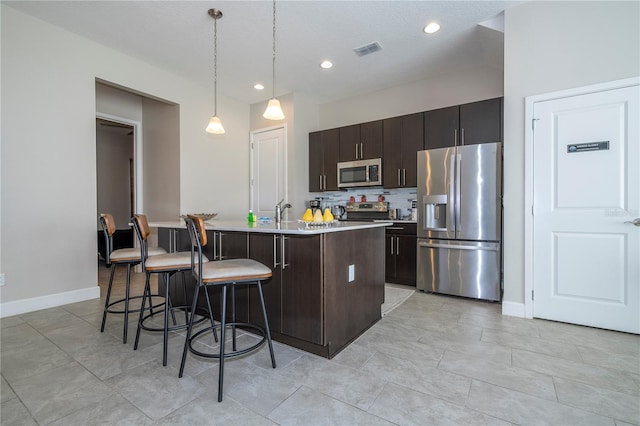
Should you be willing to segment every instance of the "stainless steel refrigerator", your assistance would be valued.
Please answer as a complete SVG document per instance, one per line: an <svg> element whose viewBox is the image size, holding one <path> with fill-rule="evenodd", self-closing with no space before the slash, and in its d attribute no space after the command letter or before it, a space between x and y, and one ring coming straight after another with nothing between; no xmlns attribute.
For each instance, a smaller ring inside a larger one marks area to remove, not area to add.
<svg viewBox="0 0 640 426"><path fill-rule="evenodd" d="M502 143L487 143L421 151L417 154L418 178L418 207L417 288L426 291L496 301L501 300L501 249Z"/></svg>

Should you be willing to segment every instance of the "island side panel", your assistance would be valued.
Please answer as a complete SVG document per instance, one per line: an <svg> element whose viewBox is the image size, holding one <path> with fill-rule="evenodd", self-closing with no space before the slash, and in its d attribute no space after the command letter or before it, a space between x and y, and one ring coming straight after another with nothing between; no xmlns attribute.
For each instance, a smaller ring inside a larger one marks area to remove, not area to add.
<svg viewBox="0 0 640 426"><path fill-rule="evenodd" d="M373 228L325 234L324 257L325 342L329 347L329 357L332 357L347 344L353 340L381 318L381 305L384 301L385 257L385 228ZM354 266L354 280L349 283L349 264Z"/></svg>

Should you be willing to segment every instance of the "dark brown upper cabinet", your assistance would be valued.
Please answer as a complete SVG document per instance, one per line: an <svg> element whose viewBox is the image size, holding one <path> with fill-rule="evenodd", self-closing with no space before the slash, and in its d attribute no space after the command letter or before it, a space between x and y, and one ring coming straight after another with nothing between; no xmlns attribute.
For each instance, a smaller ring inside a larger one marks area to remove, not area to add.
<svg viewBox="0 0 640 426"><path fill-rule="evenodd" d="M433 110L425 112L425 149L430 149L462 145L468 145L503 141L503 117L502 98L496 98L450 107Z"/></svg>
<svg viewBox="0 0 640 426"><path fill-rule="evenodd" d="M339 151L339 129L330 129L327 130L309 133L309 192L338 191L337 180L337 167Z"/></svg>
<svg viewBox="0 0 640 426"><path fill-rule="evenodd" d="M351 161L376 158L381 158L383 153L383 130L382 119L376 121L347 126L340 128L340 150L339 161Z"/></svg>
<svg viewBox="0 0 640 426"><path fill-rule="evenodd" d="M383 187L388 188L417 187L417 166L416 153L424 148L424 129L423 125L424 113L416 113L383 120Z"/></svg>

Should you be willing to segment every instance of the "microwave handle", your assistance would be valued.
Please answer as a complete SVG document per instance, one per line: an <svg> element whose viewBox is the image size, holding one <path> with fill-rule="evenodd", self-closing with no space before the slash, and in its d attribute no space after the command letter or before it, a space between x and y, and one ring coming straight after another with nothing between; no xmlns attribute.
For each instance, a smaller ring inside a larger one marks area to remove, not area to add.
<svg viewBox="0 0 640 426"><path fill-rule="evenodd" d="M365 180L366 182L370 182L370 168L373 166L368 166L366 167L365 168Z"/></svg>

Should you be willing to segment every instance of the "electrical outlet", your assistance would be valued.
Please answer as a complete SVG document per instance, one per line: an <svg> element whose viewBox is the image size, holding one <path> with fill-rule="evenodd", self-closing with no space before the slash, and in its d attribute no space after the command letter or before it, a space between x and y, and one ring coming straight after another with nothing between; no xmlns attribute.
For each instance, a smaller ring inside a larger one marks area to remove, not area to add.
<svg viewBox="0 0 640 426"><path fill-rule="evenodd" d="M348 266L348 282L353 282L355 279L355 265L352 264Z"/></svg>
<svg viewBox="0 0 640 426"><path fill-rule="evenodd" d="M4 286L5 284L5 275L4 273L0 273L0 286Z"/></svg>

